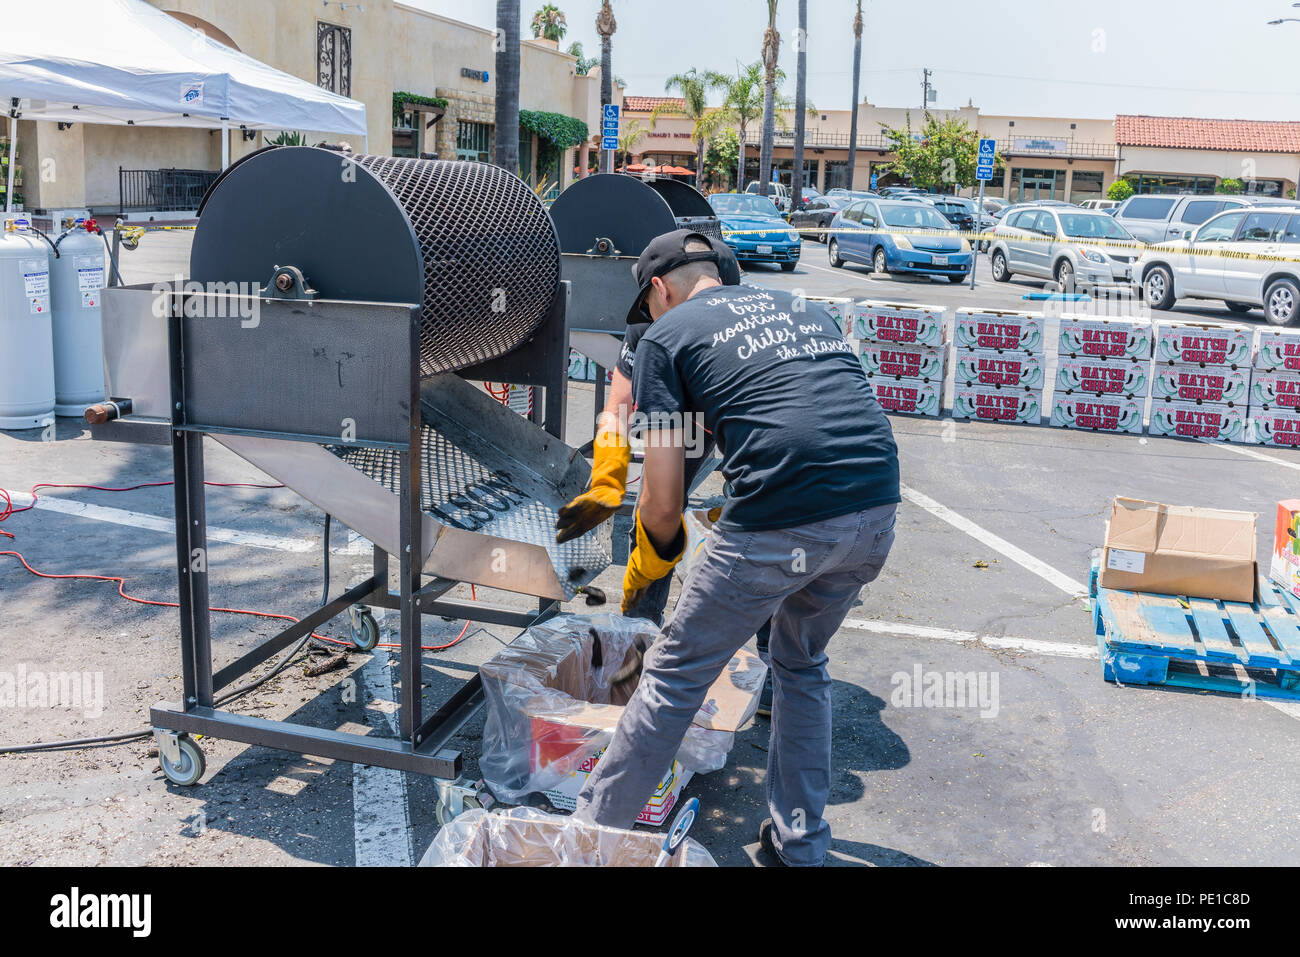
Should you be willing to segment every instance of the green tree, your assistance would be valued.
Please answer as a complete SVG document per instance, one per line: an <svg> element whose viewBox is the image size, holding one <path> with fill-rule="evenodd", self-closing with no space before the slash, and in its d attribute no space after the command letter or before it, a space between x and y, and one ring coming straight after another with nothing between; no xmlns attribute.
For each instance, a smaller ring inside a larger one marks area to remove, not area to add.
<svg viewBox="0 0 1300 957"><path fill-rule="evenodd" d="M1131 183L1124 179L1116 179L1108 188L1106 194L1108 199L1120 201L1125 200L1134 194L1135 190Z"/></svg>
<svg viewBox="0 0 1300 957"><path fill-rule="evenodd" d="M567 22L564 14L555 4L545 3L542 8L535 12L531 21L531 26L534 38L542 38L557 42L562 40L567 31Z"/></svg>
<svg viewBox="0 0 1300 957"><path fill-rule="evenodd" d="M710 184L721 186L728 185L736 169L740 148L739 137L734 129L727 128L718 133L710 140L704 159L704 165Z"/></svg>
<svg viewBox="0 0 1300 957"><path fill-rule="evenodd" d="M1215 193L1219 194L1234 195L1241 194L1245 188L1244 184L1240 179L1230 178L1224 178L1215 189Z"/></svg>
<svg viewBox="0 0 1300 957"><path fill-rule="evenodd" d="M665 103L655 108L651 115L651 126L654 127L661 114L676 113L694 122L693 137L697 145L696 168L696 188L702 187L704 171L704 158L708 141L722 122L719 111L709 109L707 99L709 90L726 88L728 81L726 77L712 71L699 72L695 67L688 71L668 77L665 86L666 93L679 92L685 104L681 109Z"/></svg>
<svg viewBox="0 0 1300 957"><path fill-rule="evenodd" d="M619 147L614 156L614 167L620 166L619 157L622 156L622 163L626 163L630 159L630 155L640 141L645 137L647 130L642 127L639 120L633 119L624 125L622 134L618 138Z"/></svg>
<svg viewBox="0 0 1300 957"><path fill-rule="evenodd" d="M927 112L925 123L918 136L913 133L909 112L905 128L881 128L897 158L889 167L890 171L906 179L915 185L936 192L948 193L974 184L979 135L965 121L955 117L937 118ZM1002 166L1001 156L995 156L995 166Z"/></svg>
<svg viewBox="0 0 1300 957"><path fill-rule="evenodd" d="M763 67L762 62L756 62L740 68L736 76L728 79L719 121L737 131L739 140L735 185L736 191L744 191L744 155L747 129L761 118L764 110ZM778 80L784 80L784 75L778 70ZM776 120L783 124L783 118L777 113Z"/></svg>
<svg viewBox="0 0 1300 957"><path fill-rule="evenodd" d="M598 57L593 57L589 58L585 57L582 45L579 41L574 41L568 48L566 52L576 58L575 70L578 75L586 76L592 68L598 65L600 61Z"/></svg>

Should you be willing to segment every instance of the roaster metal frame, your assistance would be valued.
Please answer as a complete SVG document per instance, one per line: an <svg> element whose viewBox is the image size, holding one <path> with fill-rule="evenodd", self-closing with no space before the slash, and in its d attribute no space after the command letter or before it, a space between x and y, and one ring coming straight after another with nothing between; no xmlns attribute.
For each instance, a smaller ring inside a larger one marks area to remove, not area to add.
<svg viewBox="0 0 1300 957"><path fill-rule="evenodd" d="M421 306L410 304L295 301L289 325L275 334L292 339L297 320L319 329L321 323L363 311L367 321L337 325L339 350L363 353L361 361L383 364L400 352L405 361L388 369L389 380L379 386L359 375L351 398L370 413L368 428L358 423L355 445L396 451L400 460L398 592L389 591L389 553L375 545L370 576L218 670L213 668L208 575L203 436L256 437L336 445L339 401L301 403L309 394L307 381L281 383L277 395L241 393L266 372L264 363L247 372L246 382L224 382L199 365L203 351L193 343L208 336L209 323L217 326L214 343L243 316L249 300L223 294L200 295L214 319L189 320L185 315L186 294L174 294L166 321L170 418L131 416L91 427L94 439L172 446L183 692L181 703L161 701L149 713L163 755L176 755L177 736L199 734L287 751L430 775L440 780L440 791L462 774L462 755L446 745L484 704L481 678L475 673L432 714L425 716L422 699L421 615L434 615L525 628L559 614L559 600L542 596L534 612L476 601L472 604L442 598L459 581L421 573L423 479L419 453L422 430L420 356ZM383 738L233 713L216 705L218 693L319 626L357 606L379 606L399 612L400 670L399 737ZM546 394L532 417L562 441L567 381L566 285L561 285L545 322L518 350L457 375L541 386ZM298 430L269 430L264 424L284 414L287 388ZM240 365L227 363L224 374L240 377Z"/></svg>

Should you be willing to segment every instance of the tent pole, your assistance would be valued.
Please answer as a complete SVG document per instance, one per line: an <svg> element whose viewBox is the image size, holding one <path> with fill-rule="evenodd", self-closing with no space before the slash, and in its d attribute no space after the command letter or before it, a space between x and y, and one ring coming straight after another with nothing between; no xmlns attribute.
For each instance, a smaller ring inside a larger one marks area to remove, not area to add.
<svg viewBox="0 0 1300 957"><path fill-rule="evenodd" d="M222 154L221 159L221 168L223 171L229 167L229 124L227 118L222 118L221 134L222 138L221 150Z"/></svg>
<svg viewBox="0 0 1300 957"><path fill-rule="evenodd" d="M11 212L13 206L14 180L16 161L16 144L17 120L11 113L9 120L9 160L7 172L7 186L5 212Z"/></svg>

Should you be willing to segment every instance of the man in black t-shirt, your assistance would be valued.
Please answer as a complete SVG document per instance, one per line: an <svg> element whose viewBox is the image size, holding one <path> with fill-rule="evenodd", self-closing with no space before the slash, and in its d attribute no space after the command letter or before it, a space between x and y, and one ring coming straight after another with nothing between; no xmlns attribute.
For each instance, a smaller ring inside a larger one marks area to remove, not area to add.
<svg viewBox="0 0 1300 957"><path fill-rule="evenodd" d="M704 236L682 229L654 239L636 265L641 292L629 318L646 308L654 322L637 347L632 390L647 442L635 527L636 543L624 580L625 601L670 570L684 551L682 479L691 418L699 414L723 456L721 470L732 492L679 598L675 615L647 654L641 682L619 721L613 740L579 795L575 817L616 827L629 828L674 757L709 688L737 650L770 617L770 659L775 681L768 773L770 819L759 829L762 847L781 864L820 865L831 836L822 817L830 787L830 687L825 649L865 585L877 577L892 545L900 485L895 441L856 357L824 308L783 292L723 286L718 280L716 254Z"/></svg>

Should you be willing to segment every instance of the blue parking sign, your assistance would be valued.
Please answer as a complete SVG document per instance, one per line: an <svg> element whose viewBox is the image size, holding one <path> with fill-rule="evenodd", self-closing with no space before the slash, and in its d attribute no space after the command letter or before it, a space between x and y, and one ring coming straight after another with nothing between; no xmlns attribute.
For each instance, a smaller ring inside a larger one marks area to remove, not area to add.
<svg viewBox="0 0 1300 957"><path fill-rule="evenodd" d="M878 181L878 173L871 173L870 185L872 190L876 189Z"/></svg>
<svg viewBox="0 0 1300 957"><path fill-rule="evenodd" d="M978 148L976 176L976 181L990 181L993 177L995 158L996 143L994 139L980 139Z"/></svg>
<svg viewBox="0 0 1300 957"><path fill-rule="evenodd" d="M618 140L617 136L602 136L601 148L605 150L618 150Z"/></svg>
<svg viewBox="0 0 1300 957"><path fill-rule="evenodd" d="M610 120L618 121L620 114L620 108L618 104L604 104L603 111L603 119Z"/></svg>

